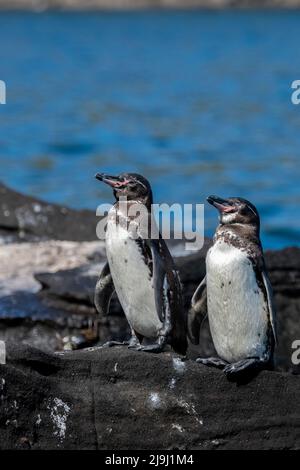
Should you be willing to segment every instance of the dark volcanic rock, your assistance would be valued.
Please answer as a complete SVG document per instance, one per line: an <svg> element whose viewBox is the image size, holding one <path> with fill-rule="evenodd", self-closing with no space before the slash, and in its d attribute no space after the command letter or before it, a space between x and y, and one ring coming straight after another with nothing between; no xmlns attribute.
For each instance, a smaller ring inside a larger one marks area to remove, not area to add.
<svg viewBox="0 0 300 470"><path fill-rule="evenodd" d="M118 340L122 341L129 338L130 330L117 296L114 294L111 300L109 315L103 318L99 317L93 304L95 285L102 266L98 264L91 264L68 270L59 271L56 273L36 273L35 278L42 284L42 289L39 296L51 305L57 309L63 309L66 315L73 312L79 313L84 307L86 316L84 321L87 321L88 314L93 321L99 321L99 341Z"/></svg>
<svg viewBox="0 0 300 470"><path fill-rule="evenodd" d="M0 314L1 320L28 319L34 321L48 322L53 324L57 324L63 326L68 326L78 327L82 326L84 321L87 322L87 317L86 312L82 312L82 317L78 312L72 315L71 312L57 308L52 305L50 299L28 292L17 292L12 295L5 296L1 298L0 307ZM88 313L91 314L91 308Z"/></svg>
<svg viewBox="0 0 300 470"><path fill-rule="evenodd" d="M236 384L227 380L222 372L199 365L192 361L183 362L170 352L158 355L130 351L126 348L118 348L76 351L62 355L48 355L37 350L9 344L7 364L0 366L0 449L7 449L172 449L300 449L300 377L289 374L264 371L247 384Z"/></svg>
<svg viewBox="0 0 300 470"><path fill-rule="evenodd" d="M78 305L83 304L94 308L94 297L95 285L103 265L95 264L91 264L68 270L62 270L55 273L35 273L35 279L41 283L42 288L41 295L45 297L51 296L53 305L60 301L66 301L62 304L68 309L68 302L75 303ZM111 300L110 311L110 315L123 315L122 308L115 294Z"/></svg>
<svg viewBox="0 0 300 470"><path fill-rule="evenodd" d="M0 235L9 241L14 240L34 240L49 239L79 241L89 241L96 240L96 225L99 220L92 211L84 210L78 211L70 209L66 207L47 203L31 197L23 195L11 189L0 183Z"/></svg>
<svg viewBox="0 0 300 470"><path fill-rule="evenodd" d="M279 340L276 354L278 366L294 368L291 362L291 356L293 351L292 344L294 340L300 340L300 248L291 248L285 249L266 253L266 260L271 281L273 286L275 297L275 302L277 310L277 324L279 336Z"/></svg>
<svg viewBox="0 0 300 470"><path fill-rule="evenodd" d="M12 295L5 296L0 299L0 339L8 342L12 341L24 344L30 344L43 350L51 352L55 350L62 350L65 344L65 338L78 338L82 346L89 341L83 336L88 334L92 345L95 341L95 332L93 336L93 323L96 319L96 313L94 308L90 307L76 305L75 308L71 303L67 305L58 301L54 302L51 298L45 297L29 292L16 292Z"/></svg>
<svg viewBox="0 0 300 470"><path fill-rule="evenodd" d="M35 274L35 279L39 281L44 289L46 289L48 294L52 294L67 300L85 303L93 305L93 301L95 285L97 278L96 271L91 269L91 266L87 265L72 269L59 271L55 273L39 273Z"/></svg>

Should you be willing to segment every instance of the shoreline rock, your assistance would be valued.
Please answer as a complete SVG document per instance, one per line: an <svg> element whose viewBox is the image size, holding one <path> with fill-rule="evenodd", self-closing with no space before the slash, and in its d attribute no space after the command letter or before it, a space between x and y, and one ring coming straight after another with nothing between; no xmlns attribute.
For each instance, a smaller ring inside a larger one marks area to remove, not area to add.
<svg viewBox="0 0 300 470"><path fill-rule="evenodd" d="M97 240L96 233L96 226L100 219L93 211L87 210L74 210L67 207L48 203L33 197L27 196L11 189L0 183L0 237L2 243L8 243L24 241L58 240L69 241L93 241Z"/></svg>
<svg viewBox="0 0 300 470"><path fill-rule="evenodd" d="M222 372L190 361L183 362L178 356L168 352L158 355L131 351L123 347L77 351L58 355L47 354L33 348L10 344L7 351L7 365L0 365L0 449L103 449L107 450L142 449L182 450L213 449L300 449L300 378L291 374L263 371L247 383L236 384L228 381Z"/></svg>

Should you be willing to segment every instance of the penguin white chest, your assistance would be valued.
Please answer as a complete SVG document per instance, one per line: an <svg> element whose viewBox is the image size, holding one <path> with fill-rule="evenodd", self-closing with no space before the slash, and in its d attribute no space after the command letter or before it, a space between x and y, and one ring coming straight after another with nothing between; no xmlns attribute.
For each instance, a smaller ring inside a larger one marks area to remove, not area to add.
<svg viewBox="0 0 300 470"><path fill-rule="evenodd" d="M231 363L248 357L261 357L266 349L268 320L267 315L267 304L263 293L258 285L253 267L245 252L223 241L217 241L209 251L206 258L207 280L207 299L209 323L213 340L216 350L220 357Z"/></svg>
<svg viewBox="0 0 300 470"><path fill-rule="evenodd" d="M106 235L106 245L107 257L116 292L130 326L138 333L148 338L156 338L162 325L157 312L155 298L155 290L149 267L145 262L140 248L135 240L131 237L129 232L123 227L112 222L108 221Z"/></svg>

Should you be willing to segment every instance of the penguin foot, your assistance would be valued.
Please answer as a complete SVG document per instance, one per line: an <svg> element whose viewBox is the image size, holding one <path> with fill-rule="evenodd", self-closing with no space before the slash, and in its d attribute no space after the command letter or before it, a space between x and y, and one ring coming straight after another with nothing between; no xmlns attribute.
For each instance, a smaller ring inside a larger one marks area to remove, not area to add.
<svg viewBox="0 0 300 470"><path fill-rule="evenodd" d="M131 338L131 339L128 343L128 349L139 350L141 347L140 343L137 338L133 337L135 338Z"/></svg>
<svg viewBox="0 0 300 470"><path fill-rule="evenodd" d="M258 358L247 358L237 362L229 364L224 368L224 372L227 377L232 377L237 374L238 374L246 370L253 369L258 369L262 367L266 363Z"/></svg>
<svg viewBox="0 0 300 470"><path fill-rule="evenodd" d="M130 341L125 341L121 342L117 341L108 341L101 346L104 348L105 348L117 346L123 346L131 344L128 342Z"/></svg>
<svg viewBox="0 0 300 470"><path fill-rule="evenodd" d="M155 343L153 344L147 345L138 347L137 350L146 352L159 353L163 351L164 347L165 346L157 343Z"/></svg>
<svg viewBox="0 0 300 470"><path fill-rule="evenodd" d="M200 357L196 359L196 362L199 363L206 365L210 367L214 367L222 369L227 366L228 366L228 363L220 358L216 357L202 358Z"/></svg>

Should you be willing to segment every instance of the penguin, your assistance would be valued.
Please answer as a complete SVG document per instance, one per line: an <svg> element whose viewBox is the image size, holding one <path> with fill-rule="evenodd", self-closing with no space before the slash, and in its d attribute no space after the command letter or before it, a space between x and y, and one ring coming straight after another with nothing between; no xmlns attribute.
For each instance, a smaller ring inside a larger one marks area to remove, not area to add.
<svg viewBox="0 0 300 470"><path fill-rule="evenodd" d="M105 346L126 345L132 349L158 353L169 343L176 352L185 356L187 347L187 321L184 313L180 280L170 253L156 226L152 211L153 198L150 183L142 176L135 173L123 173L118 176L113 176L98 172L94 177L112 187L116 202L108 213L105 240L106 244L107 262L102 271L95 288L95 295L94 300L97 311L102 315L106 315L109 310L110 299L115 290L131 330L131 339L126 342L109 341ZM158 235L150 237L154 232Z"/></svg>
<svg viewBox="0 0 300 470"><path fill-rule="evenodd" d="M233 376L247 370L272 368L274 347L277 342L275 319L275 310L271 285L267 274L260 237L260 218L257 210L252 203L242 198L236 197L225 199L215 196L209 196L206 200L219 211L219 223L213 239L213 245L209 250L206 257L206 276L200 284L194 294L192 299L188 322L188 333L191 340L195 345L199 343L199 333L202 320L207 314L212 338L218 357L198 358L197 362L222 369L228 377Z"/></svg>

